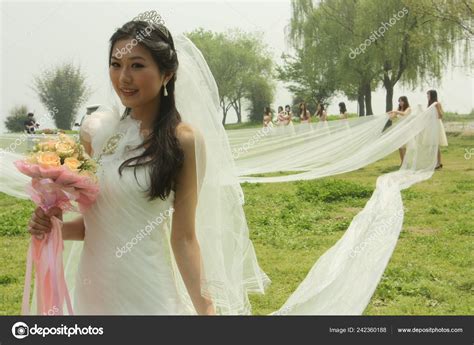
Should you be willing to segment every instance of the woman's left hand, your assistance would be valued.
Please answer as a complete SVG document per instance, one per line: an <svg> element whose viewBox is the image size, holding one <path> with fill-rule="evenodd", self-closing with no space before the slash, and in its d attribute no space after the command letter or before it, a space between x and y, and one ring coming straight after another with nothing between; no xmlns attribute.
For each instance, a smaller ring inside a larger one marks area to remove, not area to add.
<svg viewBox="0 0 474 345"><path fill-rule="evenodd" d="M209 298L202 297L202 301L200 304L200 305L196 310L199 316L200 315L216 315L216 313L212 300L208 299Z"/></svg>

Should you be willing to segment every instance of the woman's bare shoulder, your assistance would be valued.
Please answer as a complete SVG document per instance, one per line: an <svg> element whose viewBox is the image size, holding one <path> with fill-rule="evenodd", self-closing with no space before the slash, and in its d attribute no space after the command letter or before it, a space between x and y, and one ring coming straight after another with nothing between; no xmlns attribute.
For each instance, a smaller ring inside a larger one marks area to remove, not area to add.
<svg viewBox="0 0 474 345"><path fill-rule="evenodd" d="M194 146L194 142L196 134L195 131L196 131L194 127L189 124L185 122L180 122L177 127L176 130L176 135L178 140L183 148L189 148Z"/></svg>
<svg viewBox="0 0 474 345"><path fill-rule="evenodd" d="M185 151L194 151L196 146L200 150L205 146L205 142L204 137L200 130L194 126L188 123L184 122L180 122L177 127L176 131L176 135L179 142L182 147Z"/></svg>

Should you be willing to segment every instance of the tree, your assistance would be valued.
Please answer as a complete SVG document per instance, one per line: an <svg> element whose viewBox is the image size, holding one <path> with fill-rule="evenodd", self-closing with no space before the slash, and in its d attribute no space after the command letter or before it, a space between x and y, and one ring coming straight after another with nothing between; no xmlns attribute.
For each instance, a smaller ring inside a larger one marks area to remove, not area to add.
<svg viewBox="0 0 474 345"><path fill-rule="evenodd" d="M399 82L415 85L428 79L441 79L442 73L446 63L453 57L456 47L456 43L461 34L460 28L449 22L442 21L433 16L414 10L410 7L411 1L401 0L387 0L382 2L375 0L366 0L360 3L361 9L365 12L369 27L378 28L366 35L375 34L382 29L382 25L388 29L373 44L375 63L382 70L381 77L382 84L386 90L386 111L393 110L393 96L394 86Z"/></svg>
<svg viewBox="0 0 474 345"><path fill-rule="evenodd" d="M236 71L233 63L228 64L229 58L232 58L231 47L225 39L224 35L220 33L216 33L199 28L192 32L185 35L199 48L203 55L203 56L208 64L216 82L219 92L220 103L223 113L223 124L225 124L228 111L231 107L230 101L228 101L232 86L232 76Z"/></svg>
<svg viewBox="0 0 474 345"><path fill-rule="evenodd" d="M9 111L9 115L4 122L5 126L9 132L23 132L24 130L24 121L26 120L27 116L28 110L27 106L23 105L18 105L20 106L16 106Z"/></svg>
<svg viewBox="0 0 474 345"><path fill-rule="evenodd" d="M272 90L272 84L273 62L268 51L267 47L263 42L262 35L255 33L245 33L239 30L233 30L226 35L234 47L234 58L237 59L239 65L235 80L236 82L231 93L231 103L237 115L238 123L241 123L242 103L243 97L250 100L249 96L258 103L272 102L274 93L263 93L260 95L272 96L271 99L265 98L261 100L256 100L256 95L250 95L250 91L253 87L252 83L257 82L268 90Z"/></svg>
<svg viewBox="0 0 474 345"><path fill-rule="evenodd" d="M374 80L379 72L374 69L372 55L351 57L350 48L359 45L362 39L360 16L357 12L357 1L343 1L339 0L323 1L317 4L310 0L294 0L292 3L293 13L289 27L288 38L297 53L292 57L284 56L285 65L279 68L279 76L283 81L295 83L287 88L295 94L315 102L327 103L336 91L342 91L350 97L359 101L359 115L365 115L365 109L371 115L371 93L375 86Z"/></svg>
<svg viewBox="0 0 474 345"><path fill-rule="evenodd" d="M287 89L295 95L297 99L315 104L319 103L328 104L335 89L335 79L332 78L333 74L329 71L332 67L328 66L324 67L321 63L324 60L315 60L313 57L314 53L309 49L298 49L295 56L283 55L284 66L277 66L278 78L288 84Z"/></svg>
<svg viewBox="0 0 474 345"><path fill-rule="evenodd" d="M474 35L473 23L474 19L474 7L472 1L466 0L449 1L441 0L405 0L406 5L410 7L412 12L434 18L444 23L449 23L448 27L452 29L456 26L463 36L471 40Z"/></svg>
<svg viewBox="0 0 474 345"><path fill-rule="evenodd" d="M220 101L223 113L223 124L225 124L228 111L233 107L237 115L238 123L242 122L242 101L250 95L249 89L253 87L252 83L256 81L255 76L260 76L263 80L267 80L268 86L271 89L273 67L273 63L262 40L260 35L246 33L236 30L230 31L226 33L216 33L202 29L198 29L190 33L186 34L201 51L209 66L218 86ZM255 100L255 96L251 97Z"/></svg>
<svg viewBox="0 0 474 345"><path fill-rule="evenodd" d="M248 85L245 97L251 102L248 109L249 113L248 117L249 121L256 122L263 122L263 117L264 107L269 106L273 102L275 91L275 86L273 83L269 83L268 80L263 78L255 75L253 79L248 80Z"/></svg>
<svg viewBox="0 0 474 345"><path fill-rule="evenodd" d="M91 92L85 82L85 77L80 69L75 67L70 63L66 63L46 71L42 75L34 77L34 89L42 103L50 113L54 114L55 125L60 129L70 130L74 123L77 111L82 104L86 101Z"/></svg>
<svg viewBox="0 0 474 345"><path fill-rule="evenodd" d="M290 24L289 37L296 51L296 62L288 63L283 67L288 73L292 72L289 78L306 90L314 93L319 86L328 89L328 85L306 84L301 80L301 74L309 74L306 79L326 80L331 77L335 82L333 90L343 92L351 99L357 99L359 106L359 115L372 114L371 93L381 82L386 90L386 110L392 110L394 86L399 82L413 86L423 81L440 78L445 65L453 58L459 47L465 61L469 60L469 43L465 36L472 36L472 6L467 1L423 0L352 0L323 0L316 2L312 0L292 0L293 14ZM303 48L306 54L300 54ZM464 45L459 42L464 38ZM297 69L296 73L290 69Z"/></svg>

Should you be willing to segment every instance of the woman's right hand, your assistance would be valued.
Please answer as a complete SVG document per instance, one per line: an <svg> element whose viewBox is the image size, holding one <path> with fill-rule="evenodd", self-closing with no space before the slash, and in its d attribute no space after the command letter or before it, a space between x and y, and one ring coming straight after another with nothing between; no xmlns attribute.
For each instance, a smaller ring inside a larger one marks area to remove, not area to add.
<svg viewBox="0 0 474 345"><path fill-rule="evenodd" d="M52 226L51 217L54 216L62 220L62 211L60 208L56 207L51 208L48 212L44 212L44 211L41 207L37 207L33 213L30 220L29 225L28 231L38 239L43 239L47 233L51 232Z"/></svg>

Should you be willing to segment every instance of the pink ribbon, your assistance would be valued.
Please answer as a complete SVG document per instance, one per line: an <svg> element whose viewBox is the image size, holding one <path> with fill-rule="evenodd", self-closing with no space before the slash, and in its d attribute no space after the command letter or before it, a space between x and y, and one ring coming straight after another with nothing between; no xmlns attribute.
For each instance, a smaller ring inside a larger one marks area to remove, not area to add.
<svg viewBox="0 0 474 345"><path fill-rule="evenodd" d="M37 291L37 313L40 315L63 315L63 306L65 301L66 303L69 315L73 315L73 311L71 301L64 274L62 255L63 251L62 228L62 221L54 216L51 218L52 224L52 231L40 240L32 235L27 256L26 273L22 306L22 315L30 315L29 301L32 271L33 263L36 270L35 275Z"/></svg>
<svg viewBox="0 0 474 345"><path fill-rule="evenodd" d="M35 268L35 274L37 298L37 313L40 315L63 315L63 308L64 302L66 302L69 315L73 315L72 305L64 274L62 254L64 249L62 237L62 221L53 216L51 219L52 223L52 227L51 232L41 239L32 236L28 250L25 283L23 296L22 311L22 315L30 315L29 301L32 271L33 264ZM49 178L42 179L38 178L33 178L28 190L32 200L46 212L53 207L58 207L64 210L72 208L70 201L78 198L78 193L74 188L61 186Z"/></svg>

